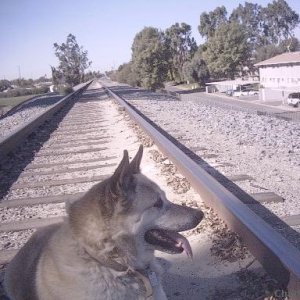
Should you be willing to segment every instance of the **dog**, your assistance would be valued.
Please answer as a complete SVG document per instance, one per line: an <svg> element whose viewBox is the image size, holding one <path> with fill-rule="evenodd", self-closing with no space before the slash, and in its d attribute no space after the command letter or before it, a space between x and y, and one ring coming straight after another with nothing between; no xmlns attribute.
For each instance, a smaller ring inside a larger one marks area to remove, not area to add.
<svg viewBox="0 0 300 300"><path fill-rule="evenodd" d="M185 251L188 256L192 256L192 251L188 240L178 233L195 227L203 217L202 211L187 207L174 204L167 200L164 192L152 181L139 172L143 149L141 145L136 155L130 163L128 153L124 151L123 158L111 177L95 185L81 198L71 203L68 209L68 215L63 223L51 225L36 232L20 250L7 267L4 283L7 294L11 300L53 300L146 299L162 300L167 298L161 284L161 276L164 270L154 255L155 250L176 254Z"/></svg>

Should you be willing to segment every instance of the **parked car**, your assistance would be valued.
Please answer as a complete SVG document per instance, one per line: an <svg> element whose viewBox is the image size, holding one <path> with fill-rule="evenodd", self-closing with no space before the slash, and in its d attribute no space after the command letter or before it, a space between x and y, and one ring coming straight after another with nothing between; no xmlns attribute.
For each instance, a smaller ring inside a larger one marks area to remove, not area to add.
<svg viewBox="0 0 300 300"><path fill-rule="evenodd" d="M258 95L258 91L256 90L250 89L246 89L248 90L237 90L233 91L233 94L231 94L235 97L245 96L254 95Z"/></svg>
<svg viewBox="0 0 300 300"><path fill-rule="evenodd" d="M259 94L258 90L250 89L251 90L246 90L248 91L248 95L258 95Z"/></svg>
<svg viewBox="0 0 300 300"><path fill-rule="evenodd" d="M234 90L232 95L235 97L246 96L248 95L248 92L245 90Z"/></svg>
<svg viewBox="0 0 300 300"><path fill-rule="evenodd" d="M300 93L293 93L289 94L287 101L288 105L290 105L294 107L298 107L298 106L300 102Z"/></svg>
<svg viewBox="0 0 300 300"><path fill-rule="evenodd" d="M225 92L227 96L232 96L234 91L232 90L228 90Z"/></svg>

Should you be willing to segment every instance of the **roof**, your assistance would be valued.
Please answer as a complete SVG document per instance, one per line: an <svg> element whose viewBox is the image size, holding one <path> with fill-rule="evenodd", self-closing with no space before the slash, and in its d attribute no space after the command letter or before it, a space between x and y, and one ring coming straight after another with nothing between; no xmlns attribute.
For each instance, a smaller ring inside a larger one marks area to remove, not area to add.
<svg viewBox="0 0 300 300"><path fill-rule="evenodd" d="M253 66L257 66L257 67L270 65L283 64L300 63L300 51L296 51L298 52L288 52L275 56L271 58L258 63Z"/></svg>

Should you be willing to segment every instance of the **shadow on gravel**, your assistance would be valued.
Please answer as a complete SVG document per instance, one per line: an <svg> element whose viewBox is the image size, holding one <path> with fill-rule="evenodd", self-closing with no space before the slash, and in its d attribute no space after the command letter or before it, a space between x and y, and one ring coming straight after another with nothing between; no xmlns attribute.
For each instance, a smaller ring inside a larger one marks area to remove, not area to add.
<svg viewBox="0 0 300 300"><path fill-rule="evenodd" d="M85 91L81 97L80 101L83 102L87 101L86 102L94 100L97 101L102 98L105 97L107 97L106 91L103 89L91 89L86 91Z"/></svg>
<svg viewBox="0 0 300 300"><path fill-rule="evenodd" d="M39 127L38 131L32 133L28 137L15 151L7 155L7 159L0 164L0 199L6 196L9 190L12 185L18 178L24 169L34 158L35 153L38 152L45 142L49 139L52 132L56 130L59 124L75 103L72 101L64 107L64 108L54 115L51 121L46 121L43 125Z"/></svg>
<svg viewBox="0 0 300 300"><path fill-rule="evenodd" d="M159 126L152 121L150 119L128 102L127 104L162 134L166 137L172 142L188 156L192 159L199 165L203 168L215 179L252 210L275 229L282 235L291 243L299 249L300 249L300 233L299 233L284 222L277 216L259 202L254 199L237 185L226 177L195 153L189 149L172 136Z"/></svg>

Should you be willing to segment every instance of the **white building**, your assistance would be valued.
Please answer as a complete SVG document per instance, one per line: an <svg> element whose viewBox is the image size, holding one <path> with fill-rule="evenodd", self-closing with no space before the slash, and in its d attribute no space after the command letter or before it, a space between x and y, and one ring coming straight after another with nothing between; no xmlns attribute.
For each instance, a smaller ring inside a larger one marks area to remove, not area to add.
<svg viewBox="0 0 300 300"><path fill-rule="evenodd" d="M261 62L254 65L259 68L260 80L260 98L262 101L266 101L281 100L284 104L287 98L290 93L295 92L300 92L300 51L296 52L290 52L281 54Z"/></svg>

